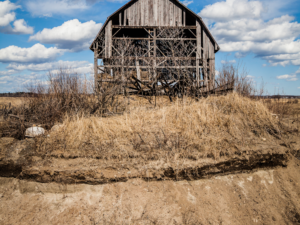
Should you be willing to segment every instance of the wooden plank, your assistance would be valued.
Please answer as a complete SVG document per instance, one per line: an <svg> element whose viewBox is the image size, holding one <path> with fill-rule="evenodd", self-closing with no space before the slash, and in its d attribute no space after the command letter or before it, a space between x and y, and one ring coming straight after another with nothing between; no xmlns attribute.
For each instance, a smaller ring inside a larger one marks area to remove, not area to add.
<svg viewBox="0 0 300 225"><path fill-rule="evenodd" d="M140 71L139 60L136 60L136 67L137 75L137 79L141 80Z"/></svg>
<svg viewBox="0 0 300 225"><path fill-rule="evenodd" d="M187 10L183 9L183 26L186 26L186 11Z"/></svg>
<svg viewBox="0 0 300 225"><path fill-rule="evenodd" d="M154 74L154 78L155 80L157 75L156 72L157 72L156 69L156 58L157 60L156 55L157 55L156 53L157 49L156 42L156 29L154 29L154 34L153 38L154 46L154 56L153 54L154 58L153 62Z"/></svg>
<svg viewBox="0 0 300 225"><path fill-rule="evenodd" d="M98 91L98 60L97 56L98 57L97 51L98 50L94 49L94 80L95 84L94 82L95 87L94 85L95 93L99 92Z"/></svg>
<svg viewBox="0 0 300 225"><path fill-rule="evenodd" d="M154 22L154 18L153 5L153 0L150 0L149 3L149 9L148 7L149 13L149 23L152 25L150 26L155 26Z"/></svg>
<svg viewBox="0 0 300 225"><path fill-rule="evenodd" d="M197 46L197 58L200 59L202 58L201 52L202 54L201 39L202 38L201 31L201 25L199 21L197 21L196 24L197 28L196 30Z"/></svg>
<svg viewBox="0 0 300 225"><path fill-rule="evenodd" d="M173 19L174 19L173 8L173 4L170 0L169 5L169 16L170 26L174 26Z"/></svg>
<svg viewBox="0 0 300 225"><path fill-rule="evenodd" d="M120 12L119 15L119 24L121 27L122 23L122 12Z"/></svg>
<svg viewBox="0 0 300 225"><path fill-rule="evenodd" d="M135 26L139 25L138 24L138 0L134 5L132 16L133 24Z"/></svg>
<svg viewBox="0 0 300 225"><path fill-rule="evenodd" d="M215 59L212 59L212 63L211 61L212 67L211 66L212 69L212 88L214 88L215 84Z"/></svg>
<svg viewBox="0 0 300 225"><path fill-rule="evenodd" d="M111 26L114 28L130 29L135 28L141 29L140 28L142 27L138 26L125 26L127 27L116 25ZM185 26L185 29L197 29L197 27L195 26ZM145 26L144 27L152 29L153 28L159 28L158 26L147 26L149 25ZM177 28L174 26L161 26L160 28Z"/></svg>
<svg viewBox="0 0 300 225"><path fill-rule="evenodd" d="M138 16L137 14L138 18L138 25L141 26L141 19L142 15L141 10L141 5L142 1L138 1Z"/></svg>
<svg viewBox="0 0 300 225"><path fill-rule="evenodd" d="M196 41L196 38L157 38L157 40L192 40ZM125 37L121 38L119 37L115 37L112 39L122 40L120 39L129 40L148 40L152 38L128 38L130 37L123 38ZM155 29L157 28L152 28Z"/></svg>
<svg viewBox="0 0 300 225"><path fill-rule="evenodd" d="M105 58L108 58L108 28L106 25L105 30Z"/></svg>
<svg viewBox="0 0 300 225"><path fill-rule="evenodd" d="M179 26L179 7L175 4L174 3L175 7L175 21L176 21L175 25L178 26Z"/></svg>
<svg viewBox="0 0 300 225"><path fill-rule="evenodd" d="M145 26L149 26L150 25L149 22L149 8L148 10L149 6L149 0L144 0L145 4L144 6L145 12Z"/></svg>
<svg viewBox="0 0 300 225"><path fill-rule="evenodd" d="M145 26L145 18L144 7L144 3L145 1L144 0L140 0L141 4L141 16L140 14L141 18L141 21L140 26Z"/></svg>
<svg viewBox="0 0 300 225"><path fill-rule="evenodd" d="M179 12L179 16L178 20L179 22L179 26L182 26L182 8L180 7L178 7Z"/></svg>
<svg viewBox="0 0 300 225"><path fill-rule="evenodd" d="M123 25L126 26L127 12L126 8L124 11L124 18Z"/></svg>
<svg viewBox="0 0 300 225"><path fill-rule="evenodd" d="M169 14L168 10L169 6L169 0L164 0L164 5L162 13L163 13L164 20L163 24L160 25L162 26L169 26L168 20Z"/></svg>
<svg viewBox="0 0 300 225"><path fill-rule="evenodd" d="M163 69L167 68L174 69L196 69L196 66L167 66L169 67L163 66L156 66L157 69ZM118 65L105 65L102 67L107 68L120 68L124 67L125 68L129 68L136 69L136 66L130 66L124 65L126 66ZM138 66L142 69L145 69L152 68L152 64L151 66ZM202 68L202 66L199 67Z"/></svg>
<svg viewBox="0 0 300 225"><path fill-rule="evenodd" d="M158 26L158 20L159 22L158 18L159 20L158 15L158 2L157 0L153 0L153 22L154 26Z"/></svg>
<svg viewBox="0 0 300 225"><path fill-rule="evenodd" d="M131 19L131 11L132 7L130 7L126 9L127 13L127 18L129 27L130 26L132 26Z"/></svg>
<svg viewBox="0 0 300 225"><path fill-rule="evenodd" d="M111 24L112 26L112 21L110 20L106 26L107 26L107 30L108 32L107 36L108 40L108 58L110 58L112 54L112 28Z"/></svg>

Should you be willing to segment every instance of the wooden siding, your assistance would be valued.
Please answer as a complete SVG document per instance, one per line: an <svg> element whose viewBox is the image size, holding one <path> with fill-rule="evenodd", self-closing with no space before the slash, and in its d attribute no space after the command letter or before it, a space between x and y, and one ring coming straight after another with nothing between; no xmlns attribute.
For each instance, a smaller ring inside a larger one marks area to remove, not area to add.
<svg viewBox="0 0 300 225"><path fill-rule="evenodd" d="M124 23L118 25L137 26L184 26L183 21L185 21L185 18L183 18L183 14L186 14L185 9L180 6L180 5L173 2L169 0L139 0L134 3L123 11L119 13L118 18L124 17Z"/></svg>

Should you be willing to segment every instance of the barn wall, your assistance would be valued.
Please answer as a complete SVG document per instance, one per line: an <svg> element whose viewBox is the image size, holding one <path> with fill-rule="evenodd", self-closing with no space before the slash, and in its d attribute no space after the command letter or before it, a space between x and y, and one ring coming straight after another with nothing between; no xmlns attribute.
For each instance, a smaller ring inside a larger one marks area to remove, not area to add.
<svg viewBox="0 0 300 225"><path fill-rule="evenodd" d="M115 17L123 19L113 20L115 21L119 21L118 24L113 25L142 26L184 26L185 20L183 16L185 13L185 9L169 0L139 0L134 3L130 6L121 12Z"/></svg>

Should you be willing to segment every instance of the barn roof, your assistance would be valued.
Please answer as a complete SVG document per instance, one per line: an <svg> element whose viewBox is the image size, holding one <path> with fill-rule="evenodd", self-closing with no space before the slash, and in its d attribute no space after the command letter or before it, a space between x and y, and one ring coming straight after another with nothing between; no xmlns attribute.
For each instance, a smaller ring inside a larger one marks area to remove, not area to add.
<svg viewBox="0 0 300 225"><path fill-rule="evenodd" d="M213 36L203 21L201 17L187 7L178 0L168 0L175 2L180 5L185 9L193 16L200 21L200 22L203 27L207 32L208 35L211 39L217 46L217 50L216 52L220 50L220 48ZM102 31L106 26L110 19L114 16L121 12L121 11L125 9L135 2L140 1L138 0L130 0L130 1L116 11L112 14L109 16L104 24L101 28L96 37L92 43L89 49L93 51L93 45L95 41Z"/></svg>

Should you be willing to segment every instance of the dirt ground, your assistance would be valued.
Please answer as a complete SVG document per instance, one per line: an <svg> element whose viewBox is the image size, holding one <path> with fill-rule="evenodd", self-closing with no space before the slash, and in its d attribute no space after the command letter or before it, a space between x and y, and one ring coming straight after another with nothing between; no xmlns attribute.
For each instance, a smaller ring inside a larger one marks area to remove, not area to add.
<svg viewBox="0 0 300 225"><path fill-rule="evenodd" d="M209 179L202 179L195 181L159 181L149 182L139 179L135 179L124 182L96 185L79 184L67 185L52 183L39 183L11 178L0 178L0 224L123 224L300 224L300 160L291 157L287 168L277 167L272 169L256 170L248 173L232 174L224 176L216 176Z"/></svg>

